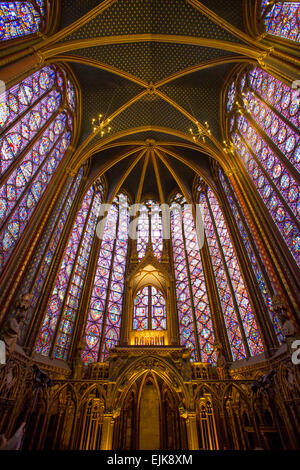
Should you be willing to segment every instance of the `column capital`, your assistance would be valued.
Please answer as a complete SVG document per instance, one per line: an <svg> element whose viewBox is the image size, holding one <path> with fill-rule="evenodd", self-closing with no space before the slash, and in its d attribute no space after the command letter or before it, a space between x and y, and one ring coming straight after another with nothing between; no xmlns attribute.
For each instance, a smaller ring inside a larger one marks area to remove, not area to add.
<svg viewBox="0 0 300 470"><path fill-rule="evenodd" d="M231 177L240 173L239 169L237 167L233 166L226 170L224 170L225 175L229 178L231 178Z"/></svg>

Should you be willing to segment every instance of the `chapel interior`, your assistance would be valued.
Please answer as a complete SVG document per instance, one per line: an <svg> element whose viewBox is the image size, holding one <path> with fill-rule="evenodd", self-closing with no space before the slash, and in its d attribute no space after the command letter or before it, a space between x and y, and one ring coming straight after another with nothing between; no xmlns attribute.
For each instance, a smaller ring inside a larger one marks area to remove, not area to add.
<svg viewBox="0 0 300 470"><path fill-rule="evenodd" d="M0 1L0 431L0 449L9 443L13 449L38 450L295 450L300 448L300 231L300 131L300 1L269 0L28 0L24 1Z"/></svg>

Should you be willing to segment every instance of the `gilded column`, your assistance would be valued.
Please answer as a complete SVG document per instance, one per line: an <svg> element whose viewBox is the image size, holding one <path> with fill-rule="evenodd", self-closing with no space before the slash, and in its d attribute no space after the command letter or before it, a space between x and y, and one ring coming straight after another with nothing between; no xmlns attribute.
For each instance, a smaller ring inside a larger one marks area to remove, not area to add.
<svg viewBox="0 0 300 470"><path fill-rule="evenodd" d="M199 450L199 444L197 427L196 416L196 412L188 412L186 418L187 435L188 441L188 446L189 450Z"/></svg>
<svg viewBox="0 0 300 470"><path fill-rule="evenodd" d="M102 434L100 450L112 450L113 437L114 423L113 413L104 413L103 418Z"/></svg>

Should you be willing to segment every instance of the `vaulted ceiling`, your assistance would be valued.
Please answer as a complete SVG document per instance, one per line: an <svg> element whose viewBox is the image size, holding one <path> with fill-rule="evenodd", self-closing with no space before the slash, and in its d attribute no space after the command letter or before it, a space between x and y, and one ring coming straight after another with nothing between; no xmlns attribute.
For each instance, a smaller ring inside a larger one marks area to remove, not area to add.
<svg viewBox="0 0 300 470"><path fill-rule="evenodd" d="M209 175L209 144L214 151L218 151L216 143L222 141L220 125L220 106L221 92L229 72L235 64L246 59L241 53L243 42L236 30L243 31L243 0L204 0L200 3L196 0L129 0L103 1L61 0L61 16L59 30L63 30L101 4L104 10L62 38L51 47L56 60L70 64L78 80L82 93L82 120L77 161L84 156L92 156L91 177L96 177L105 167L111 196L120 185L129 191L133 198L142 198L143 194L150 193L166 198L169 192L176 186L190 188L194 174L190 167L195 164ZM195 120L202 125L208 121L214 141L208 140L206 147L193 143L189 129L196 131ZM93 133L92 119L100 114L104 123L109 117L111 130L107 135L108 121L104 127L105 134Z"/></svg>

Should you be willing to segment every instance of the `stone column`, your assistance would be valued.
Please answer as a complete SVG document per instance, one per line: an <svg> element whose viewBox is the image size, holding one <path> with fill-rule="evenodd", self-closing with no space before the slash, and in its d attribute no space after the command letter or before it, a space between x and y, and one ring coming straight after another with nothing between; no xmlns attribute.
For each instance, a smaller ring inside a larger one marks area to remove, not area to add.
<svg viewBox="0 0 300 470"><path fill-rule="evenodd" d="M114 422L113 413L105 413L103 416L103 425L102 430L101 445L100 450L112 450L114 424Z"/></svg>
<svg viewBox="0 0 300 470"><path fill-rule="evenodd" d="M188 445L189 450L199 450L199 443L196 418L196 413L194 412L189 412L191 413L187 413L186 422L187 431Z"/></svg>

